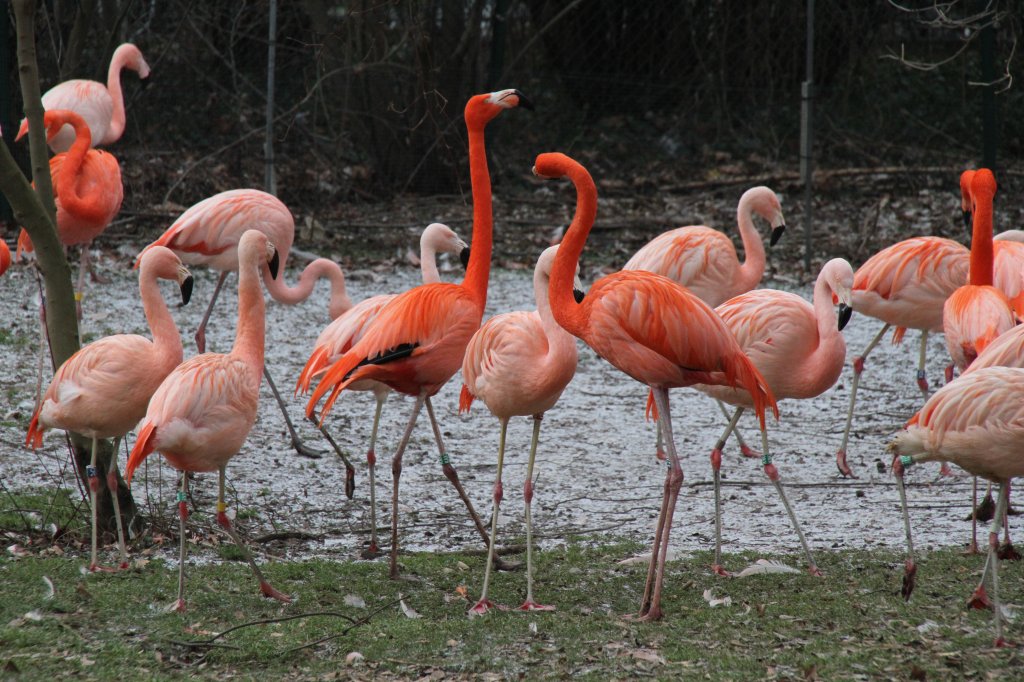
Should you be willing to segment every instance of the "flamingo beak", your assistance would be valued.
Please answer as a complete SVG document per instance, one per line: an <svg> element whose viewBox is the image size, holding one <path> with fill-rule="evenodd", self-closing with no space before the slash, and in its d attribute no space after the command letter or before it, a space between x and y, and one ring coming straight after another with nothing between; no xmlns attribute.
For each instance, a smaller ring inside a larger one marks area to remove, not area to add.
<svg viewBox="0 0 1024 682"><path fill-rule="evenodd" d="M573 288L573 294L574 298L577 304L581 304L585 298L585 294L581 289Z"/></svg>
<svg viewBox="0 0 1024 682"><path fill-rule="evenodd" d="M519 99L519 102L518 106L532 111L534 110L534 106L532 102L519 90L515 90L514 93Z"/></svg>
<svg viewBox="0 0 1024 682"><path fill-rule="evenodd" d="M972 227L972 211L966 210L962 212L963 214L963 219L964 225L966 230L971 231Z"/></svg>
<svg viewBox="0 0 1024 682"><path fill-rule="evenodd" d="M279 265L280 267L280 261L278 252L275 250L271 259L268 264L268 267L272 278L276 279L278 275Z"/></svg>
<svg viewBox="0 0 1024 682"><path fill-rule="evenodd" d="M468 267L470 256L470 247L466 245L459 253L459 259L462 264L464 268Z"/></svg>
<svg viewBox="0 0 1024 682"><path fill-rule="evenodd" d="M838 330L842 331L851 319L853 310L849 305L840 303L839 307L838 320Z"/></svg>
<svg viewBox="0 0 1024 682"><path fill-rule="evenodd" d="M193 277L189 273L180 284L180 288L182 299L182 305L188 304L190 300L193 291L194 281Z"/></svg>
<svg viewBox="0 0 1024 682"><path fill-rule="evenodd" d="M774 247L779 240L785 232L786 226L783 224L773 228L770 238L770 246Z"/></svg>

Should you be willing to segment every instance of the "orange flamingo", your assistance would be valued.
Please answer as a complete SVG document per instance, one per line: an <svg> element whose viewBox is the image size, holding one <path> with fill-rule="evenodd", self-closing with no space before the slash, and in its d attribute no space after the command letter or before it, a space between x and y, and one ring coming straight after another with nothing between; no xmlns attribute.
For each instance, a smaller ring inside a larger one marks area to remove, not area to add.
<svg viewBox="0 0 1024 682"><path fill-rule="evenodd" d="M123 198L123 188L120 168L116 159L108 152L89 148L89 130L83 118L71 110L49 110L44 113L44 122L49 140L65 125L70 125L75 132L76 138L69 151L57 154L50 159L50 171L53 183L57 213L57 230L61 243L65 246L82 245L80 268L76 298L81 302L85 274L89 267L89 244L109 225L120 209ZM23 250L32 251L32 243L24 228L19 235L17 256Z"/></svg>
<svg viewBox="0 0 1024 682"><path fill-rule="evenodd" d="M1003 293L1010 302L1018 318L1024 319L1024 242L1024 233L1020 230L1007 230L992 237L993 263L993 285ZM973 202L971 192L971 184L977 171L969 169L962 172L960 177L961 205L966 228L972 232Z"/></svg>
<svg viewBox="0 0 1024 682"><path fill-rule="evenodd" d="M358 342L329 368L313 393L306 409L311 416L320 398L331 392L321 412L321 423L343 390L359 381L376 380L399 392L417 397L411 416L392 460L393 481L390 576L398 578L398 496L403 454L423 404L434 422L430 398L459 370L469 339L480 326L486 301L492 246L492 196L484 140L485 125L504 110L520 106L533 107L519 90L508 89L471 97L465 108L464 115L468 133L470 171L473 201L473 227L472 250L462 284L440 283L422 285L402 293L384 307ZM489 544L487 533L446 454L442 450L441 461L444 473L459 493L484 541ZM441 444L441 432L435 428L435 439Z"/></svg>
<svg viewBox="0 0 1024 682"><path fill-rule="evenodd" d="M740 198L737 208L737 223L746 259L741 264L731 239L721 232L702 225L680 227L660 234L635 253L622 269L627 270L643 270L663 275L681 284L710 306L715 307L733 297L754 289L762 279L766 261L764 245L752 219L756 213L771 225L770 245L774 246L785 232L785 223L779 199L769 187L758 186L746 190ZM761 456L748 447L737 430L736 434L744 457L757 457ZM660 428L657 433L657 458L664 460ZM649 396L648 413L656 420L656 410ZM728 419L724 405L718 405Z"/></svg>
<svg viewBox="0 0 1024 682"><path fill-rule="evenodd" d="M885 324L860 355L853 359L854 372L843 438L836 455L838 469L843 476L855 477L847 462L847 450L858 388L867 357L891 326L896 326L892 339L894 344L899 344L908 328L921 330L917 384L923 396L927 397L929 391L925 371L928 333L942 331L942 311L944 303L952 292L967 281L969 254L967 248L957 242L942 237L914 237L889 246L870 257L855 273L852 306L855 312L882 320Z"/></svg>
<svg viewBox="0 0 1024 682"><path fill-rule="evenodd" d="M4 240L0 239L0 275L4 274L10 266L12 261L10 249Z"/></svg>
<svg viewBox="0 0 1024 682"><path fill-rule="evenodd" d="M264 353L265 307L260 279L261 264L267 263L271 277L277 275L279 260L275 248L264 233L249 229L239 241L238 325L234 346L229 354L206 353L193 357L174 368L157 389L139 426L138 439L129 456L126 473L129 484L142 461L154 451L162 454L182 475L178 503L180 525L179 584L177 610L184 610L184 572L185 568L188 472L219 471L217 522L241 550L259 582L262 595L287 603L292 600L270 585L235 532L226 513L225 492L225 468L230 459L240 451L256 419Z"/></svg>
<svg viewBox="0 0 1024 682"><path fill-rule="evenodd" d="M361 301L331 322L320 334L314 344L314 348L298 379L295 394L309 392L313 378L323 373L358 341L384 305L395 298L396 294L382 294ZM420 262L422 279L425 284L441 282L436 262L436 253L443 252L458 254L464 266L468 263L469 248L455 232L441 223L432 223L425 228L420 238ZM370 545L364 555L367 559L378 555L376 523L375 467L376 459L375 448L381 412L390 390L387 385L375 380L368 380L349 386L349 390L372 391L376 400L376 407L367 456L370 487L370 519L371 536ZM350 467L347 473L346 490L350 489L353 484L348 482L354 474Z"/></svg>
<svg viewBox="0 0 1024 682"><path fill-rule="evenodd" d="M537 156L533 173L548 178L570 177L577 189L577 210L556 257L549 286L550 303L555 320L570 333L586 342L597 354L628 375L652 389L660 423L667 446L670 467L666 475L661 510L654 539L645 590L638 616L641 620L656 620L662 616L660 602L673 513L683 477L673 439L668 397L669 388L705 384L720 384L745 387L752 394L754 407L763 429L765 408L777 409L770 389L752 362L745 356L729 330L713 310L684 287L663 276L643 271L622 271L604 277L594 283L581 304L574 300L572 284L578 261L596 214L596 189L587 169L563 154L547 153Z"/></svg>
<svg viewBox="0 0 1024 682"><path fill-rule="evenodd" d="M140 252L140 256L153 246L161 245L171 249L185 262L191 265L201 265L220 271L213 295L194 337L200 354L205 351L205 330L220 291L228 275L239 267L238 246L242 234L251 228L265 233L277 250L283 272L294 238L295 230L294 219L288 208L275 196L255 189L237 189L223 192L203 200L188 209L157 239ZM347 294L344 275L338 264L326 258L316 258L304 268L295 286L288 286L283 279L264 277L264 286L276 301L288 305L298 304L309 298L318 279L327 278L332 288L327 310L333 320L353 306ZM301 455L318 459L322 454L301 441L273 379L264 366L264 375L285 419L294 450Z"/></svg>
<svg viewBox="0 0 1024 682"><path fill-rule="evenodd" d="M512 416L532 416L533 432L524 487L527 557L527 596L519 610L555 610L553 606L539 604L533 599L532 566L532 530L531 505L533 494L533 470L543 414L553 407L574 375L577 362L576 339L557 324L552 316L548 295L550 274L559 246L551 246L542 253L536 265L533 282L537 310L531 312L521 311L506 313L490 318L469 340L462 366L464 384L460 398L460 412L468 412L474 398L480 398L500 422L500 430L496 477L494 485L490 540L481 597L470 610L470 615L484 615L493 605L487 596L496 539L500 503L503 497L502 472L508 422ZM582 286L577 277L574 281L574 294L577 300L583 300Z"/></svg>
<svg viewBox="0 0 1024 682"><path fill-rule="evenodd" d="M763 243L752 220L755 213L766 220L772 228L770 243L773 247L785 231L785 224L779 199L769 187L759 186L747 190L740 198L737 209L737 222L746 260L741 264L731 239L721 232L702 225L681 227L660 234L643 247L623 266L623 270L642 270L660 274L681 284L710 306L714 307L733 297L753 289L760 283L765 269L766 255Z"/></svg>
<svg viewBox="0 0 1024 682"><path fill-rule="evenodd" d="M134 44L124 43L115 50L109 67L107 85L92 80L76 79L62 82L47 91L42 97L42 104L45 110L70 110L79 114L85 121L90 131L90 147L108 145L120 139L124 131L126 120L123 95L120 80L121 71L126 68L136 72L141 80L149 77L150 69L141 52ZM65 152L73 145L77 133L66 127L49 139L49 145L54 152ZM23 120L18 135L19 139L27 130L27 120Z"/></svg>
<svg viewBox="0 0 1024 682"><path fill-rule="evenodd" d="M961 174L961 186L965 185L965 175L969 186L973 231L970 255L970 282L954 291L945 303L943 321L947 349L957 368L964 373L981 351L998 336L1017 324L1015 312L1006 295L993 285L994 280L993 204L996 187L995 177L987 168ZM977 553L977 478L972 487L972 537L967 552ZM1008 242L1003 244L1021 249L1024 245Z"/></svg>
<svg viewBox="0 0 1024 682"><path fill-rule="evenodd" d="M128 567L118 496L117 444L144 416L150 398L167 375L182 361L183 349L177 328L159 289L158 279L174 280L179 283L184 303L188 302L192 289L192 276L175 254L165 248L151 251L142 262L139 275L140 296L153 339L133 334L122 334L105 337L85 346L65 361L57 371L29 425L25 444L34 448L41 447L44 433L52 427L79 433L92 439L92 460L87 468L92 517L90 570L97 571L97 497L100 491L99 474L97 470L97 440L111 438L116 439L106 475L106 486L111 495L116 519L121 568Z"/></svg>
<svg viewBox="0 0 1024 682"><path fill-rule="evenodd" d="M904 470L914 464L929 461L949 461L972 473L999 485L997 507L989 535L989 548L981 580L974 594L988 601L984 586L987 575L991 570L992 598L995 623L995 646L1006 646L1002 631L998 586L998 543L999 525L1006 512L1011 478L1024 475L1024 368L986 367L965 374L937 391L888 446L894 454L893 469L900 493L907 544L907 555L902 593L908 600L914 588L916 572L910 522L903 479Z"/></svg>
<svg viewBox="0 0 1024 682"><path fill-rule="evenodd" d="M715 309L767 383L776 399L806 399L816 397L834 385L841 374L845 360L846 346L841 331L850 319L854 272L847 260L836 258L826 263L816 280L812 305L796 294L768 289L754 290L731 299ZM721 566L721 521L720 472L722 449L744 410L754 406L750 395L745 389L722 386L697 386L703 391L719 400L737 406L729 424L711 453L714 481L716 517L716 546L713 570L720 575L729 575ZM779 493L807 557L811 574L820 575L798 522L781 485L778 472L769 453L766 431L762 429L762 462L765 472ZM840 301L838 319L833 306L833 295Z"/></svg>

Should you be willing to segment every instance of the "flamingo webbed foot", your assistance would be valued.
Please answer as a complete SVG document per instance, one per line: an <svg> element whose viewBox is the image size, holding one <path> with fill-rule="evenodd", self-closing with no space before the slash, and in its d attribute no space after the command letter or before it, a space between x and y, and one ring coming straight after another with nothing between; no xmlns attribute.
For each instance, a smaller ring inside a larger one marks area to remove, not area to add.
<svg viewBox="0 0 1024 682"><path fill-rule="evenodd" d="M974 592L967 603L967 607L970 608L980 610L987 610L992 608L991 602L984 587L980 585Z"/></svg>
<svg viewBox="0 0 1024 682"><path fill-rule="evenodd" d="M482 616L488 613L495 605L489 600L482 598L473 606L468 610L469 617L473 617Z"/></svg>
<svg viewBox="0 0 1024 682"><path fill-rule="evenodd" d="M633 614L626 614L623 618L628 621L635 622L653 622L661 619L664 616L659 606L652 606L644 612Z"/></svg>
<svg viewBox="0 0 1024 682"><path fill-rule="evenodd" d="M740 450L743 457L756 459L761 457L761 453L753 449L747 445L745 444L740 446Z"/></svg>
<svg viewBox="0 0 1024 682"><path fill-rule="evenodd" d="M556 611L556 607L553 605L544 605L531 600L527 600L520 606L519 606L517 610L524 611Z"/></svg>
<svg viewBox="0 0 1024 682"><path fill-rule="evenodd" d="M379 549L376 543L371 542L371 544L360 552L360 558L367 560L372 560L382 556L382 552Z"/></svg>
<svg viewBox="0 0 1024 682"><path fill-rule="evenodd" d="M916 575L917 567L915 563L908 559L905 565L905 572L902 580L901 595L908 602L916 584Z"/></svg>
<svg viewBox="0 0 1024 682"><path fill-rule="evenodd" d="M260 581L260 590L263 596L274 599L286 604L292 603L292 598L273 588L266 580Z"/></svg>
<svg viewBox="0 0 1024 682"><path fill-rule="evenodd" d="M732 577L732 574L728 571L722 566L716 563L712 565L711 569L714 574L723 577Z"/></svg>
<svg viewBox="0 0 1024 682"><path fill-rule="evenodd" d="M842 477L855 479L858 478L852 471L847 462L847 454L845 450L839 450L836 455L836 461L838 470Z"/></svg>
<svg viewBox="0 0 1024 682"><path fill-rule="evenodd" d="M306 445L298 437L292 438L292 447L299 456L311 459L321 459L326 451ZM349 481L347 472L346 483L346 495L348 489ZM352 477L353 487L354 485L354 471L353 469ZM347 496L351 499L351 495Z"/></svg>
<svg viewBox="0 0 1024 682"><path fill-rule="evenodd" d="M998 557L1000 560L1013 561L1021 560L1022 556L1015 548L1011 542L1007 541L1000 546L998 550Z"/></svg>

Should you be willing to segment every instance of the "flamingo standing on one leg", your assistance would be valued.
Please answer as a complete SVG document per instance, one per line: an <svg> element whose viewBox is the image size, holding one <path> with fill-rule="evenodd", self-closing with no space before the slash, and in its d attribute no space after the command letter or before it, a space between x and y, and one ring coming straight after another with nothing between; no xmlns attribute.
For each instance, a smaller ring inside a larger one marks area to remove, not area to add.
<svg viewBox="0 0 1024 682"><path fill-rule="evenodd" d="M596 188L587 170L564 154L547 153L537 156L533 173L546 178L570 177L577 189L577 211L557 254L550 281L549 294L553 317L562 327L585 342L611 364L652 389L671 464L665 479L662 506L655 534L645 590L638 618L654 621L662 616L660 601L672 519L683 476L673 439L668 397L669 388L702 384L721 384L744 387L752 394L754 407L763 427L765 408L777 409L770 389L752 362L746 357L726 326L711 308L685 288L663 276L643 271L622 271L604 277L595 282L581 304L574 300L572 284L578 261L596 214Z"/></svg>
<svg viewBox="0 0 1024 682"><path fill-rule="evenodd" d="M961 187L967 179L972 206L973 230L970 258L970 282L952 293L945 303L943 322L947 348L957 368L964 373L981 351L998 336L1016 325L1016 314L1010 301L1002 291L994 286L993 200L996 190L996 179L988 169L966 172L961 177ZM975 477L972 498L972 534L968 552L977 554L977 481ZM1024 246L1011 242L1003 242L1007 245L1020 248Z"/></svg>
<svg viewBox="0 0 1024 682"><path fill-rule="evenodd" d="M156 240L140 252L140 256L148 249L161 245L171 249L189 265L201 265L220 271L213 295L195 335L199 353L205 352L205 330L218 295L229 273L238 269L238 245L244 232L252 228L263 232L277 248L282 270L286 264L295 234L294 218L288 208L275 196L255 189L237 189L223 192L203 200L188 209ZM353 306L347 294L344 275L338 264L325 258L316 258L304 268L295 286L288 286L283 279L263 277L266 289L275 300L286 305L298 304L310 297L317 279L326 277L331 283L331 293L328 306L329 317L333 320ZM287 408L265 366L264 374L284 416L294 449L301 455L318 459L320 453L302 442L288 414ZM354 470L348 465L350 476Z"/></svg>
<svg viewBox="0 0 1024 682"><path fill-rule="evenodd" d="M732 240L724 233L702 225L680 227L660 234L636 252L622 270L641 270L663 275L688 288L691 292L710 306L715 307L733 297L754 289L762 279L766 262L765 247L752 219L756 213L771 225L770 245L774 246L785 232L785 223L778 196L768 187L758 186L746 190L740 198L737 208L737 224L744 249L745 261L740 263ZM747 445L736 431L743 456L754 457L760 456ZM657 429L657 459L664 459L661 430ZM648 399L649 414L657 421L652 399ZM724 404L719 407L725 412Z"/></svg>
<svg viewBox="0 0 1024 682"><path fill-rule="evenodd" d="M855 312L882 320L885 324L860 355L855 357L853 363L854 374L850 394L850 399L842 441L836 456L838 469L843 476L854 476L847 462L847 451L858 387L867 357L890 327L894 325L893 344L899 344L907 328L921 330L917 384L923 395L928 396L928 385L925 372L928 333L942 331L942 307L951 293L967 281L969 252L962 244L942 237L914 237L889 246L870 257L855 273L852 306Z"/></svg>
<svg viewBox="0 0 1024 682"><path fill-rule="evenodd" d="M496 539L499 507L503 494L501 479L508 422L512 416L532 416L534 424L524 487L527 557L527 596L519 610L554 610L553 606L539 604L533 599L532 566L532 530L531 505L533 494L533 470L542 418L545 412L553 407L574 375L577 363L576 339L556 323L552 316L548 292L551 271L559 246L551 246L542 253L536 265L533 281L537 310L512 312L492 317L470 339L462 366L464 384L460 399L460 411L467 413L474 398L480 398L500 422L499 450L493 496L494 505L489 546L481 597L470 610L471 615L483 615L493 606L487 596ZM584 298L578 278L574 282L574 295L578 301Z"/></svg>
<svg viewBox="0 0 1024 682"><path fill-rule="evenodd" d="M34 448L41 447L44 432L51 427L79 433L92 439L92 459L87 471L90 493L92 522L90 571L99 568L97 557L97 497L101 489L97 469L97 440L114 438L118 441L137 425L145 414L150 398L167 375L182 361L183 349L176 325L159 290L158 279L176 280L181 288L183 302L188 303L192 288L192 277L176 255L164 248L150 251L142 262L139 275L139 288L143 306L153 339L133 334L122 334L105 337L85 346L65 361L57 371L29 425L25 444ZM122 569L128 566L118 498L117 442L115 442L106 477L107 488L111 495L114 508Z"/></svg>
<svg viewBox="0 0 1024 682"><path fill-rule="evenodd" d="M116 159L108 152L89 148L89 130L83 118L75 112L64 110L49 110L43 113L48 139L52 139L64 125L71 125L77 138L69 151L57 154L49 162L55 197L57 229L61 243L65 246L82 245L81 259L76 298L81 302L85 274L89 267L89 245L109 225L120 209L123 198L123 188L120 167ZM31 240L23 228L18 241L18 256L22 249L32 250Z"/></svg>
<svg viewBox="0 0 1024 682"><path fill-rule="evenodd" d="M313 378L323 373L358 341L383 306L395 298L396 294L382 294L363 300L332 321L320 334L314 344L314 348L298 379L295 394L309 392ZM420 261L423 284L441 282L435 258L438 252L458 254L464 266L468 263L470 249L454 231L440 223L432 223L425 228L420 238ZM374 379L349 386L349 390L372 391L377 402L367 455L370 487L370 520L371 535L370 546L364 554L365 558L374 558L378 553L375 483L375 448L381 412L391 388Z"/></svg>
<svg viewBox="0 0 1024 682"><path fill-rule="evenodd" d="M520 91L509 89L470 97L464 112L468 133L470 171L473 201L473 224L472 251L462 284L440 283L420 285L399 295L383 308L359 341L327 370L307 405L307 415L311 415L321 397L331 393L321 412L321 422L342 391L357 382L373 379L416 399L407 427L393 457L392 540L389 571L392 578L398 578L398 495L403 455L420 410L425 403L429 415L433 412L430 398L459 370L468 341L480 325L485 307L492 249L492 196L485 149L484 132L486 125L502 111L522 105L528 108L533 107ZM464 491L446 453L441 453L443 472L459 493L485 543L489 543L487 532ZM440 432L435 426L435 439L441 443Z"/></svg>
<svg viewBox="0 0 1024 682"><path fill-rule="evenodd" d="M90 147L108 145L121 138L126 124L124 101L120 79L121 71L126 68L136 72L141 80L149 77L150 69L141 52L134 44L124 43L115 50L109 67L107 85L92 80L76 79L62 82L47 91L42 97L42 105L46 111L61 109L74 111L84 119L90 131ZM49 140L49 145L54 152L65 152L72 146L76 135L71 128L64 128ZM28 131L27 119L22 121L18 137Z"/></svg>
<svg viewBox="0 0 1024 682"><path fill-rule="evenodd" d="M206 353L193 357L174 368L154 393L138 432L138 439L129 456L126 472L129 485L138 466L152 452L160 452L182 475L178 499L180 526L179 581L177 609L184 610L184 570L185 566L188 472L219 471L217 522L244 554L258 581L263 595L288 603L291 599L271 587L234 530L226 513L225 492L225 471L228 461L240 451L255 421L264 359L265 307L260 279L261 266L267 263L270 276L276 276L279 262L275 248L264 233L249 229L239 241L238 325L234 346L229 354Z"/></svg>
<svg viewBox="0 0 1024 682"><path fill-rule="evenodd" d="M850 318L854 272L848 261L837 258L825 264L816 281L813 294L813 305L793 293L767 289L755 290L730 299L715 309L735 337L740 346L757 368L778 400L787 398L804 399L816 397L834 385L841 374L845 359L846 345L841 332ZM737 406L728 426L710 454L714 477L716 520L716 548L713 568L719 575L728 575L721 565L721 521L720 472L722 449L744 410L754 405L750 395L745 389L720 386L697 386L703 391L719 400ZM784 494L777 470L768 451L767 434L762 429L763 463L765 472L778 490L803 547L812 573L819 573L796 518ZM833 305L833 295L837 297L840 305L838 320Z"/></svg>
<svg viewBox="0 0 1024 682"><path fill-rule="evenodd" d="M936 392L888 446L894 454L893 469L899 487L907 542L907 555L902 593L907 600L913 591L916 574L910 524L903 481L904 469L914 464L927 461L945 460L956 464L974 475L983 477L999 485L997 508L989 534L989 548L980 583L974 594L988 600L983 586L990 570L992 575L992 598L995 623L995 646L1006 646L1002 631L1002 616L998 591L998 544L999 526L1007 507L1011 478L1024 475L1024 368L986 367L963 375Z"/></svg>

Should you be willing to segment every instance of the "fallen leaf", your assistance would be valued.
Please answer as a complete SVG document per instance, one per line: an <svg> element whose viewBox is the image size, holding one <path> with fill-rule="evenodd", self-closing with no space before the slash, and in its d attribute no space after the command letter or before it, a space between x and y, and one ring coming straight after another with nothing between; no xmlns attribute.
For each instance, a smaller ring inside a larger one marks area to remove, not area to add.
<svg viewBox="0 0 1024 682"><path fill-rule="evenodd" d="M345 659L346 664L352 666L359 664L364 658L363 654L357 651L352 652L348 653Z"/></svg>
<svg viewBox="0 0 1024 682"><path fill-rule="evenodd" d="M421 618L421 615L413 609L407 605L401 595L399 595L399 600L400 606L404 614L407 618L414 619Z"/></svg>
<svg viewBox="0 0 1024 682"><path fill-rule="evenodd" d="M647 649L637 649L629 652L630 656L633 658L663 665L667 662L665 659L654 651Z"/></svg>
<svg viewBox="0 0 1024 682"><path fill-rule="evenodd" d="M702 596L712 609L719 606L730 606L732 602L731 597L727 596L722 598L715 598L711 589L705 589Z"/></svg>
<svg viewBox="0 0 1024 682"><path fill-rule="evenodd" d="M456 566L462 571L467 571L469 570L469 566L460 560L460 561L457 562Z"/></svg>
<svg viewBox="0 0 1024 682"><path fill-rule="evenodd" d="M735 577L744 577L752 575L756 575L778 573L802 573L799 570L779 562L772 561L765 559L759 559L753 564L745 568L740 572L735 574Z"/></svg>
<svg viewBox="0 0 1024 682"><path fill-rule="evenodd" d="M468 588L464 585L459 585L454 591L464 599L469 600L468 593Z"/></svg>
<svg viewBox="0 0 1024 682"><path fill-rule="evenodd" d="M916 629L921 633L926 633L939 627L939 624L929 619L930 620L925 620L922 624L918 625Z"/></svg>
<svg viewBox="0 0 1024 682"><path fill-rule="evenodd" d="M358 595L354 594L349 594L344 597L344 604L351 607L356 608L366 608L366 603L364 599Z"/></svg>
<svg viewBox="0 0 1024 682"><path fill-rule="evenodd" d="M42 581L47 585L47 590L43 598L45 600L52 600L55 596L55 588L54 584L50 578L46 576L42 576Z"/></svg>

